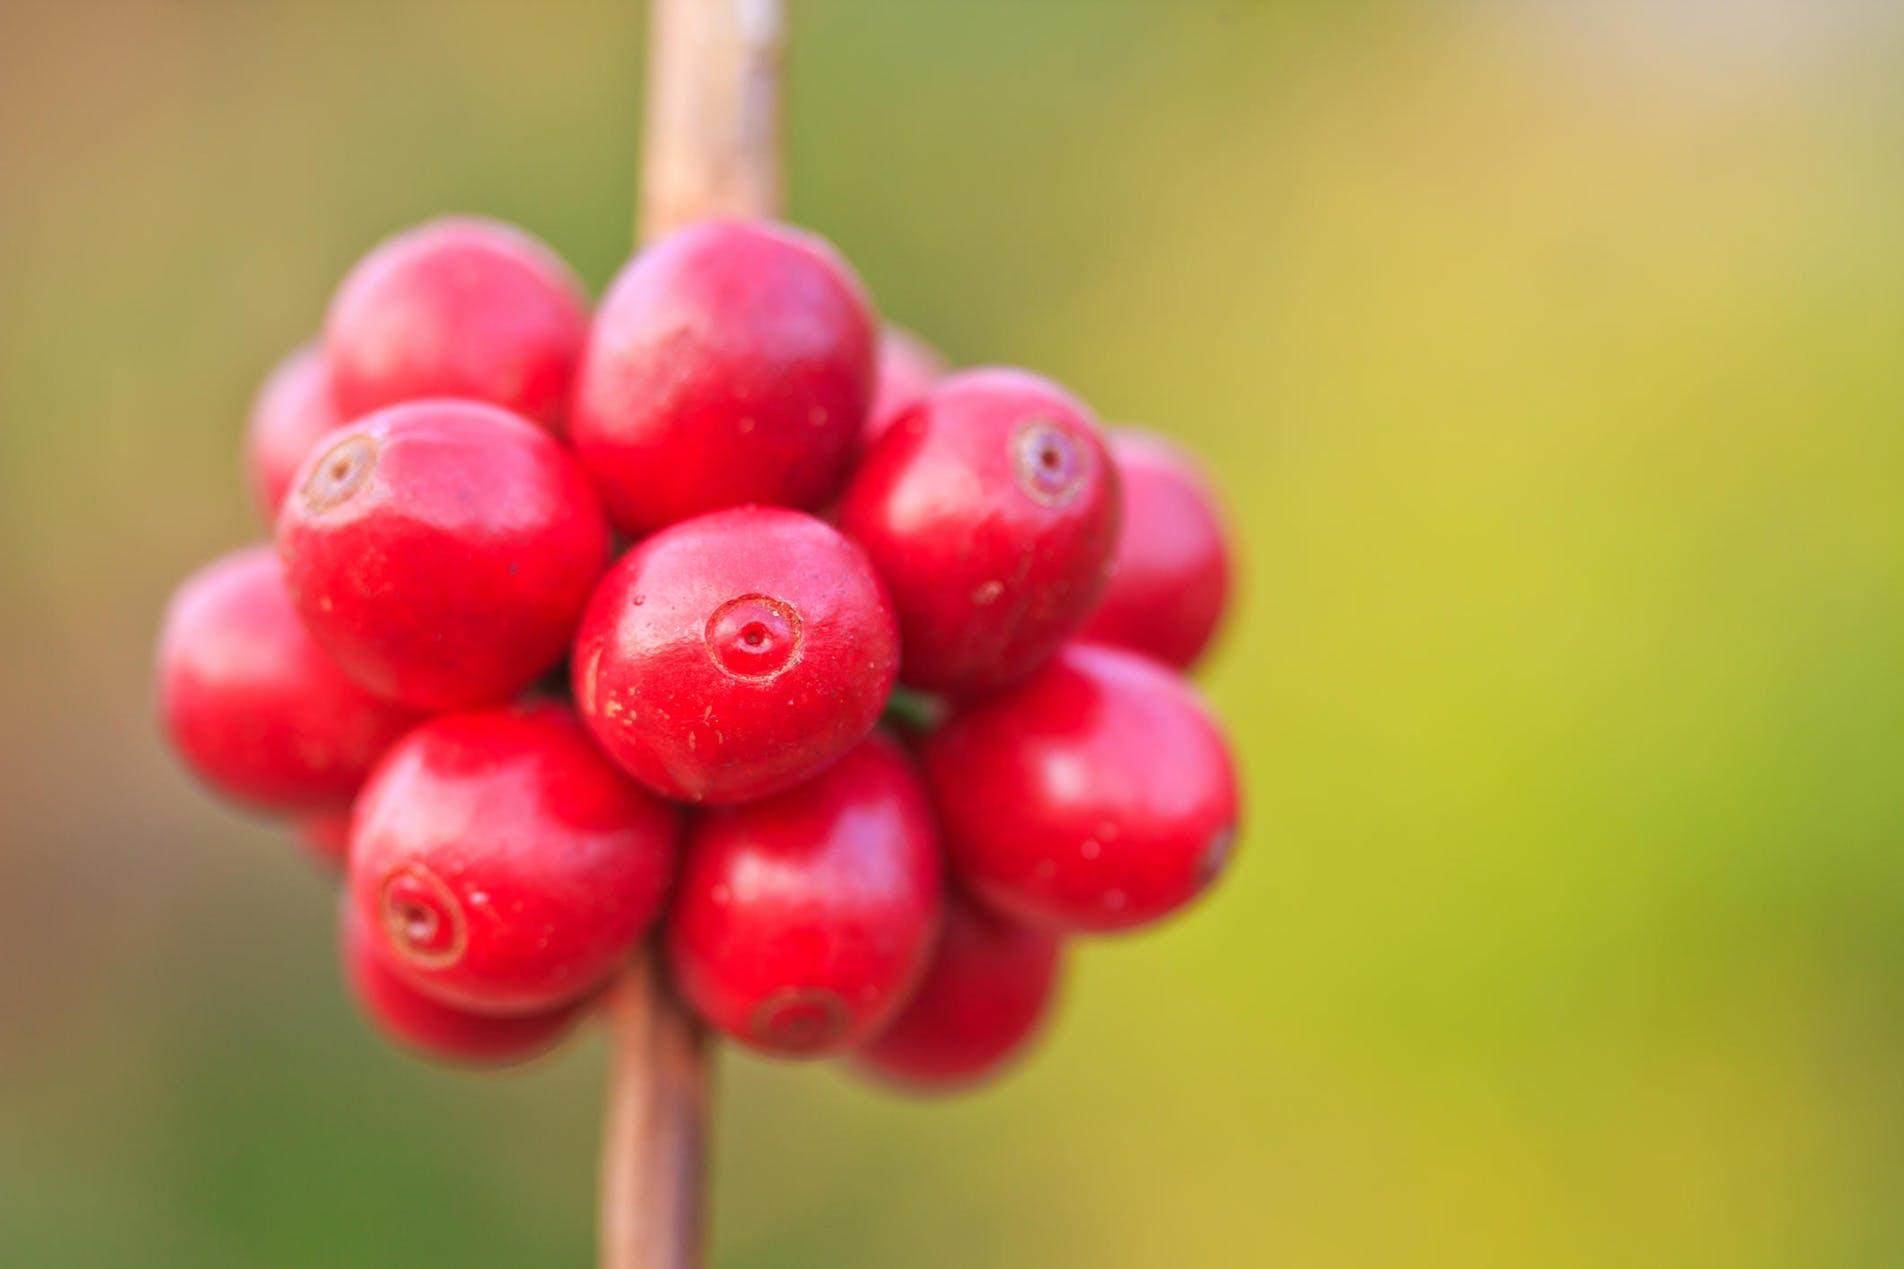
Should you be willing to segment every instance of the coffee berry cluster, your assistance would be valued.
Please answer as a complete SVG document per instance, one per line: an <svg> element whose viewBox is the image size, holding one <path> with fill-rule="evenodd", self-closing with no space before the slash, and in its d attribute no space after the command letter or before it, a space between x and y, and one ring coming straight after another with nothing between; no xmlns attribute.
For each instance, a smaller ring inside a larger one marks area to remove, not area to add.
<svg viewBox="0 0 1904 1269"><path fill-rule="evenodd" d="M501 223L436 220L383 243L349 273L330 306L321 339L280 364L257 396L244 445L248 482L276 541L236 551L190 578L170 601L158 647L162 728L189 768L223 795L288 820L346 875L339 934L344 975L369 1018L399 1042L444 1061L504 1065L556 1044L651 935L676 994L712 1029L767 1055L840 1056L905 1087L955 1087L994 1072L1025 1046L1049 1007L1067 936L1139 928L1190 903L1224 868L1238 821L1238 781L1220 728L1183 678L1220 620L1230 573L1224 530L1198 471L1168 442L1136 431L1107 435L1078 398L1039 375L996 367L947 374L926 346L879 323L861 283L828 243L776 223L709 222L638 253L595 307L547 246Z"/></svg>

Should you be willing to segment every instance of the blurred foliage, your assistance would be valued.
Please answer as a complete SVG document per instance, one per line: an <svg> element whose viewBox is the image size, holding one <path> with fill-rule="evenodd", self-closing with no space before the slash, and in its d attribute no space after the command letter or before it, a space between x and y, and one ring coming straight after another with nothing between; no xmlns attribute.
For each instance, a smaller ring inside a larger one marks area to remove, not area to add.
<svg viewBox="0 0 1904 1269"><path fill-rule="evenodd" d="M980 1098L913 1106L823 1069L723 1061L716 1192L722 1266L1893 1266L1904 1262L1904 851L1904 585L1904 73L1904 26L1881 6L1849 3L1372 4L799 0L791 50L792 211L858 262L886 310L963 360L1024 362L1073 384L1108 416L1173 430L1207 454L1246 546L1243 604L1206 682L1245 754L1253 820L1233 877L1190 921L1077 952L1066 1010L1035 1063ZM443 1076L388 1051L353 1018L330 965L331 892L275 830L214 807L157 749L148 717L148 647L164 594L198 561L258 534L236 480L234 442L249 392L278 353L312 333L334 279L377 236L445 208L492 212L548 237L599 287L627 251L642 41L633 3L5 3L0 5L0 1079L0 1262L25 1266L586 1264L601 1041L506 1080Z"/></svg>

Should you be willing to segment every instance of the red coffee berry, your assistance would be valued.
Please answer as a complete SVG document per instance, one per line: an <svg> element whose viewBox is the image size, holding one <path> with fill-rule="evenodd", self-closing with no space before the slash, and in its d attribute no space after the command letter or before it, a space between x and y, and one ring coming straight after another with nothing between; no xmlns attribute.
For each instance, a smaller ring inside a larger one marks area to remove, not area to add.
<svg viewBox="0 0 1904 1269"><path fill-rule="evenodd" d="M1055 384L1021 371L988 369L958 373L944 380L874 445L848 487L839 514L842 529L864 547L891 589L902 632L902 681L921 688L961 694L992 690L1024 677L1087 617L1101 589L1118 527L1118 492L1114 468L1089 411Z"/></svg>
<svg viewBox="0 0 1904 1269"><path fill-rule="evenodd" d="M781 225L712 221L683 230L639 254L613 283L595 319L578 383L571 430L578 453L594 478L615 523L627 533L640 534L708 510L751 502L815 508L837 492L858 445L873 385L875 322L857 277L826 242Z"/></svg>
<svg viewBox="0 0 1904 1269"><path fill-rule="evenodd" d="M587 297L562 261L540 241L513 227L482 218L452 217L432 221L383 242L350 271L332 302L323 336L339 406L348 418L397 403L435 397L459 397L499 406L560 431L588 325Z"/></svg>
<svg viewBox="0 0 1904 1269"><path fill-rule="evenodd" d="M1114 433L1110 446L1123 483L1123 517L1110 577L1098 606L1080 632L1084 639L1136 649L1180 669L1192 666L1207 645L1222 618L1229 589L1230 564L1226 530L1216 510L1214 495L1191 457L1166 439L1133 429Z"/></svg>
<svg viewBox="0 0 1904 1269"><path fill-rule="evenodd" d="M328 366L313 346L300 347L278 364L264 383L252 405L244 445L244 466L254 502L268 525L273 524L295 474L317 442L345 420L334 398Z"/></svg>
<svg viewBox="0 0 1904 1269"><path fill-rule="evenodd" d="M335 434L307 460L280 517L278 539L294 601L315 637L348 674L380 694L425 709L460 708L504 701L549 668L565 652L594 583L608 562L611 538L597 500L579 466L548 433L513 414L475 402L440 400L401 405L367 416Z"/></svg>
<svg viewBox="0 0 1904 1269"><path fill-rule="evenodd" d="M357 800L350 852L350 891L385 960L407 983L436 1000L479 1013L522 1014L557 1008L595 990L623 963L660 910L676 853L677 817L673 809L629 783L598 753L569 709L547 703L440 717L418 727L389 753Z"/></svg>
<svg viewBox="0 0 1904 1269"><path fill-rule="evenodd" d="M328 867L341 870L347 865L351 819L348 809L313 813L300 817L295 826L297 838L309 856Z"/></svg>
<svg viewBox="0 0 1904 1269"><path fill-rule="evenodd" d="M876 733L816 779L768 800L701 813L695 820L665 928L666 947L675 980L684 997L710 1024L749 1047L781 1056L810 1056L846 1050L877 1030L902 1006L925 967L936 932L941 896L941 865L924 790L911 762L891 739Z"/></svg>
<svg viewBox="0 0 1904 1269"><path fill-rule="evenodd" d="M527 1061L551 1049L564 1036L583 1011L584 1001L548 1011L517 1016L480 1015L446 1005L416 990L382 960L356 909L347 900L342 906L339 934L340 957L346 982L366 1018L389 1039L426 1058L457 1065L495 1067Z"/></svg>
<svg viewBox="0 0 1904 1269"><path fill-rule="evenodd" d="M771 507L741 507L705 514L663 530L634 547L604 578L586 612L572 658L575 700L599 743L624 770L658 793L689 802L730 803L771 795L814 774L854 746L875 724L893 684L899 653L896 621L884 586L861 550L828 525L803 512Z"/></svg>
<svg viewBox="0 0 1904 1269"><path fill-rule="evenodd" d="M330 662L300 622L286 592L278 559L269 546L253 546L228 555L195 573L173 594L158 643L157 674L161 723L174 748L197 775L226 796L264 808L291 811L346 806L377 760L418 718L411 711L366 693Z"/></svg>
<svg viewBox="0 0 1904 1269"><path fill-rule="evenodd" d="M898 327L887 326L882 333L878 348L875 388L864 434L866 445L876 441L904 411L919 403L945 372L945 366L938 354L915 335Z"/></svg>
<svg viewBox="0 0 1904 1269"><path fill-rule="evenodd" d="M955 896L948 898L941 936L922 981L896 1019L855 1055L856 1064L876 1077L921 1091L949 1089L969 1085L997 1074L1028 1047L1047 1011L1060 965L1060 941L1051 934L1023 928Z"/></svg>
<svg viewBox="0 0 1904 1269"><path fill-rule="evenodd" d="M971 705L924 741L922 754L953 870L972 892L997 910L1028 925L1058 931L1129 929L1156 920L1190 901L1220 873L1229 855L1238 815L1238 784L1224 737L1200 701L1181 679L1149 658L1115 648L1072 643L1038 673L1015 689Z"/></svg>

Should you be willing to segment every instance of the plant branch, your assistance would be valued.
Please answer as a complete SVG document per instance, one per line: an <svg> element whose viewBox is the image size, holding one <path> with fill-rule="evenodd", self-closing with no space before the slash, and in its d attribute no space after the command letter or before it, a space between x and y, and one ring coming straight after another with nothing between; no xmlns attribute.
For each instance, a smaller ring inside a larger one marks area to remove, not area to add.
<svg viewBox="0 0 1904 1269"><path fill-rule="evenodd" d="M691 222L714 217L771 217L779 213L782 187L779 110L784 14L782 0L652 0L649 96L638 229L649 241Z"/></svg>
<svg viewBox="0 0 1904 1269"><path fill-rule="evenodd" d="M613 1052L604 1125L600 1217L601 1269L695 1269L702 1264L709 1084L705 1036L669 993L656 955L650 953L615 985L606 1004Z"/></svg>
<svg viewBox="0 0 1904 1269"><path fill-rule="evenodd" d="M696 220L714 217L771 217L779 213L782 188L779 111L784 0L651 0L648 99L638 216L639 238L650 241ZM709 1078L706 1037L669 990L657 956L652 950L618 982L607 1003L613 1053L604 1126L600 1205L600 1263L603 1269L700 1269L703 1259Z"/></svg>

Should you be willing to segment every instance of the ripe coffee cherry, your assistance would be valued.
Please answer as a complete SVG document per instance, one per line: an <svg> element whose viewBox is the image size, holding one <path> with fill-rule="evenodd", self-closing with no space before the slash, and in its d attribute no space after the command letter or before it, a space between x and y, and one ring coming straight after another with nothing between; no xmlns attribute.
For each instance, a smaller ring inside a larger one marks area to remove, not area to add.
<svg viewBox="0 0 1904 1269"><path fill-rule="evenodd" d="M944 363L938 354L912 333L889 325L883 332L879 343L874 394L863 438L867 444L877 440L900 414L918 403L945 372Z"/></svg>
<svg viewBox="0 0 1904 1269"><path fill-rule="evenodd" d="M254 501L267 524L272 524L297 471L316 443L345 420L335 401L328 367L315 348L307 345L293 352L272 371L253 402L245 438L244 457L247 479Z"/></svg>
<svg viewBox="0 0 1904 1269"><path fill-rule="evenodd" d="M348 418L400 402L436 397L455 397L488 402L560 431L588 323L587 298L562 261L540 241L510 226L478 217L437 219L385 241L351 270L332 302L323 336L338 403Z"/></svg>
<svg viewBox="0 0 1904 1269"><path fill-rule="evenodd" d="M594 748L572 713L560 705L542 704L440 717L419 727L389 753L356 804L350 854L350 886L357 907L385 960L406 982L436 1000L480 1013L521 1014L553 1009L595 990L625 960L660 909L673 864L678 823L674 810L626 781Z"/></svg>
<svg viewBox="0 0 1904 1269"><path fill-rule="evenodd" d="M255 546L227 555L189 578L172 597L159 639L157 671L161 722L174 747L198 776L227 796L268 809L291 811L345 807L380 755L418 719L411 711L366 693L330 662L299 621L285 589L279 562L270 546Z"/></svg>
<svg viewBox="0 0 1904 1269"><path fill-rule="evenodd" d="M348 810L311 813L300 818L296 824L296 835L309 856L328 867L340 870L347 865L351 818Z"/></svg>
<svg viewBox="0 0 1904 1269"><path fill-rule="evenodd" d="M582 1001L541 1013L507 1017L477 1014L446 1005L414 989L382 960L354 907L346 900L339 925L340 957L346 982L368 1020L393 1041L429 1059L458 1065L494 1067L527 1061L549 1050L564 1036L583 1010Z"/></svg>
<svg viewBox="0 0 1904 1269"><path fill-rule="evenodd" d="M1178 668L1189 668L1202 653L1221 620L1228 592L1230 568L1226 534L1209 487L1190 456L1164 438L1132 429L1115 433L1110 444L1123 486L1123 516L1110 579L1098 606L1082 630L1080 637L1139 650Z"/></svg>
<svg viewBox="0 0 1904 1269"><path fill-rule="evenodd" d="M954 871L981 900L1024 924L1057 931L1120 930L1146 924L1186 904L1217 876L1229 856L1238 814L1238 784L1222 733L1190 688L1171 672L1142 655L1107 647L1073 643L1022 686L969 707L924 742L923 758Z"/></svg>
<svg viewBox="0 0 1904 1269"><path fill-rule="evenodd" d="M612 519L626 532L638 535L707 510L753 502L816 508L838 490L858 444L873 386L875 325L868 301L856 276L824 241L780 225L713 221L688 228L641 253L625 268L606 295L592 329L577 389L572 430L577 451L601 490Z"/></svg>
<svg viewBox="0 0 1904 1269"><path fill-rule="evenodd" d="M923 1091L968 1085L997 1074L1029 1044L1046 1012L1060 964L1060 941L1049 933L1024 929L955 896L948 898L942 932L924 978L898 1017L855 1056L861 1068L883 1079Z"/></svg>
<svg viewBox="0 0 1904 1269"><path fill-rule="evenodd" d="M1118 491L1113 465L1089 411L1056 385L1023 371L991 369L959 373L944 380L875 444L847 489L840 512L841 528L864 547L892 590L902 632L902 681L925 689L964 694L996 689L1026 675L1086 618L1100 591L1118 527Z"/></svg>
<svg viewBox="0 0 1904 1269"><path fill-rule="evenodd" d="M629 552L604 578L588 608L572 657L575 699L597 740L626 771L654 791L689 802L733 803L779 792L818 772L863 738L878 718L894 681L899 652L896 621L884 586L858 547L811 515L782 508L742 507L705 514L656 533Z"/></svg>
<svg viewBox="0 0 1904 1269"><path fill-rule="evenodd" d="M694 824L664 933L670 964L683 996L710 1024L754 1049L783 1056L809 1056L846 1050L877 1030L902 1006L926 965L936 932L941 898L941 865L924 791L911 762L891 739L876 733L813 781L767 800L700 814Z"/></svg>
<svg viewBox="0 0 1904 1269"><path fill-rule="evenodd" d="M611 537L596 498L579 466L547 432L501 409L472 402L440 400L397 406L360 419L334 435L306 461L280 517L278 539L294 601L316 638L348 674L377 693L427 710L503 702L554 664L566 649L591 589L608 561Z"/></svg>

